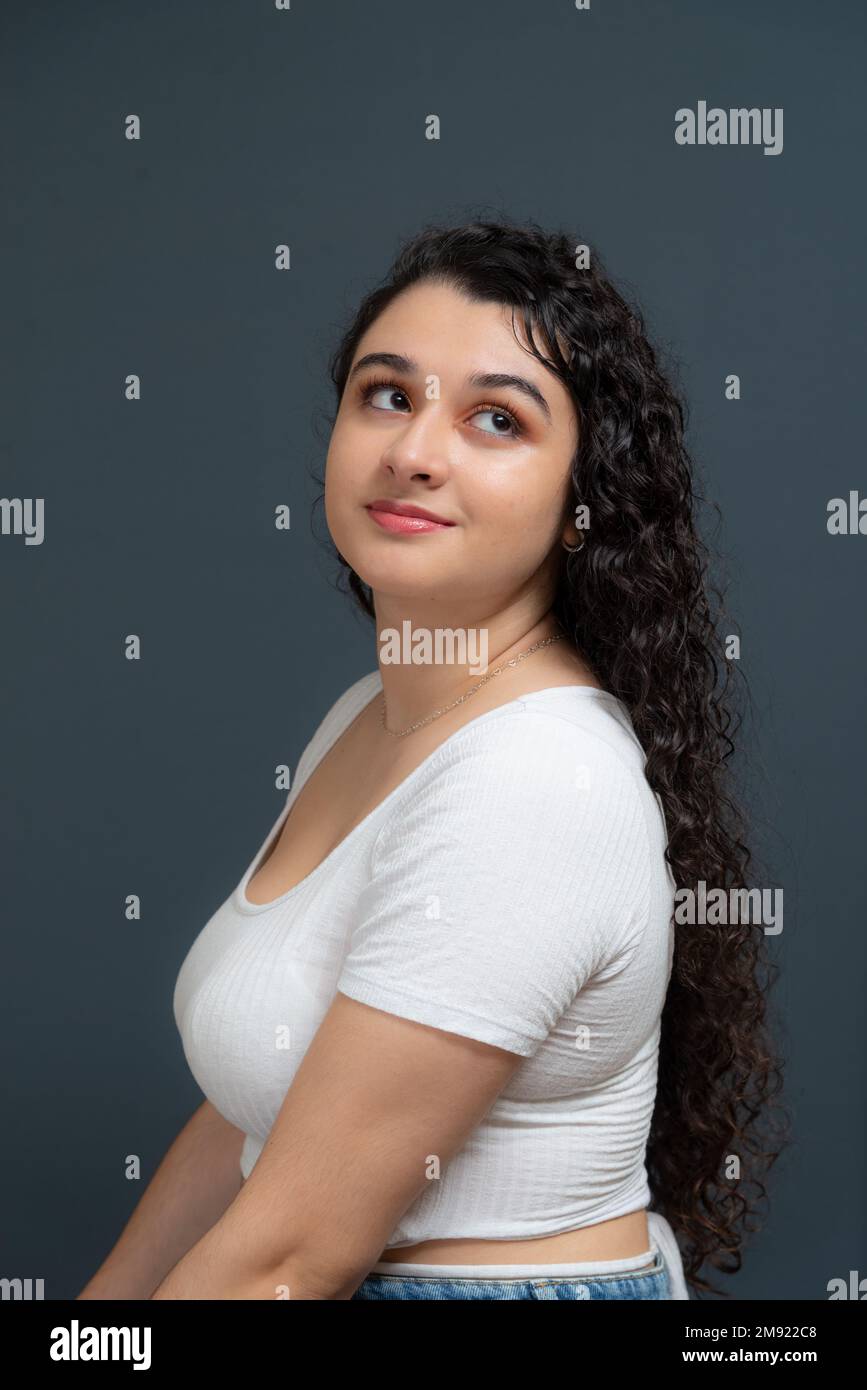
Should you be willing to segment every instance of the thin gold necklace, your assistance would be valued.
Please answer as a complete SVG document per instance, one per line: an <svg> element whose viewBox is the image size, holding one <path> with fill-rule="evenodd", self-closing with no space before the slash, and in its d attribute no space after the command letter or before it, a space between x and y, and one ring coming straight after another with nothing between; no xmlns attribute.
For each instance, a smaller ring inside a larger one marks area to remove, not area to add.
<svg viewBox="0 0 867 1390"><path fill-rule="evenodd" d="M540 641L488 673L485 677L463 695L446 707L437 710L425 718L400 731L391 731L386 726L386 699L383 691L381 710L381 724L383 729L390 737L401 738L426 725L467 700L492 678L508 667L512 667L534 652L555 642L562 640L562 633Z"/></svg>

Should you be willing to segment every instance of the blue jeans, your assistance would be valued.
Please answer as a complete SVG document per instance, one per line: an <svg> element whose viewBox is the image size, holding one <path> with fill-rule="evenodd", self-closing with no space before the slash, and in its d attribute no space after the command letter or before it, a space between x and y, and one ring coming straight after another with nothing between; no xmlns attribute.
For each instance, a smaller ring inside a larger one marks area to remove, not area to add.
<svg viewBox="0 0 867 1390"><path fill-rule="evenodd" d="M516 1300L670 1300L672 1295L668 1266L661 1252L656 1251L653 1263L638 1271L565 1277L490 1278L372 1273L367 1276L353 1295L353 1299L376 1300L443 1300L447 1299Z"/></svg>

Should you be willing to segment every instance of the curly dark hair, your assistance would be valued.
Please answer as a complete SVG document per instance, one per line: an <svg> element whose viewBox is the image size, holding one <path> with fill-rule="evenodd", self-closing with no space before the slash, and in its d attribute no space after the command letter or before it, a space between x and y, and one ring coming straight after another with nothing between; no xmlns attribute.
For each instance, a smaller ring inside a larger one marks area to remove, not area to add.
<svg viewBox="0 0 867 1390"><path fill-rule="evenodd" d="M698 535L693 463L684 443L685 413L647 337L643 316L612 284L595 249L583 239L502 218L424 228L402 247L383 283L363 298L329 363L339 406L357 346L366 330L397 295L418 282L442 283L472 299L507 305L519 313L531 353L566 386L577 410L581 437L571 465L575 504L586 504L591 522L580 550L565 555L552 613L603 686L625 703L646 756L646 778L663 803L668 834L667 856L677 888L747 890L746 873L755 857L745 842L745 819L731 790L733 737L743 722L731 684L742 677L738 661L729 660L718 627L723 614L721 591L709 580L708 549ZM729 1274L742 1268L741 1248L767 1192L763 1176L780 1155L769 1117L781 1117L782 1061L772 1050L768 995L778 969L768 961L762 923L677 926L671 978L662 1017L657 1094L645 1158L653 1208L665 1216L678 1236L687 1280L694 1291L724 1293L700 1275L705 1263ZM349 589L365 615L375 618L371 590L339 554L338 587Z"/></svg>

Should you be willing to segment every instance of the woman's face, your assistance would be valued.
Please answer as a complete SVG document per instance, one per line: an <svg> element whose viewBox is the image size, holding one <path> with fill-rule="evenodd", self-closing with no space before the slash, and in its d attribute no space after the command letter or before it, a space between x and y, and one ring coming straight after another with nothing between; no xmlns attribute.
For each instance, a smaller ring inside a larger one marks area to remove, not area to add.
<svg viewBox="0 0 867 1390"><path fill-rule="evenodd" d="M368 329L358 344L330 441L326 464L325 505L330 535L342 556L390 609L437 606L492 614L537 587L551 601L563 538L576 539L570 511L570 464L578 441L577 415L568 393L555 376L518 344L511 328L511 309L498 304L474 302L441 285L419 284L401 293ZM423 526L372 506L376 501L423 509L449 525ZM506 383L470 379L493 375L520 379Z"/></svg>

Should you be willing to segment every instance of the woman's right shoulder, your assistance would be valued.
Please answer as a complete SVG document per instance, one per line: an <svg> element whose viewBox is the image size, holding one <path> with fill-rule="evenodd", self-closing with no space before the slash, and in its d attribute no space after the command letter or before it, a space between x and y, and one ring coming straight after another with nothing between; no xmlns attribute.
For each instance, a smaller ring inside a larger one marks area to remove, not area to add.
<svg viewBox="0 0 867 1390"><path fill-rule="evenodd" d="M381 687L380 669L376 669L357 679L340 694L327 709L303 751L296 774L303 772L308 763L317 762L322 754L333 744L344 730L373 698Z"/></svg>
<svg viewBox="0 0 867 1390"><path fill-rule="evenodd" d="M315 737L322 733L329 733L336 728L348 725L352 720L374 697L381 688L381 680L379 669L377 668L355 681L342 692L328 709L316 731Z"/></svg>

